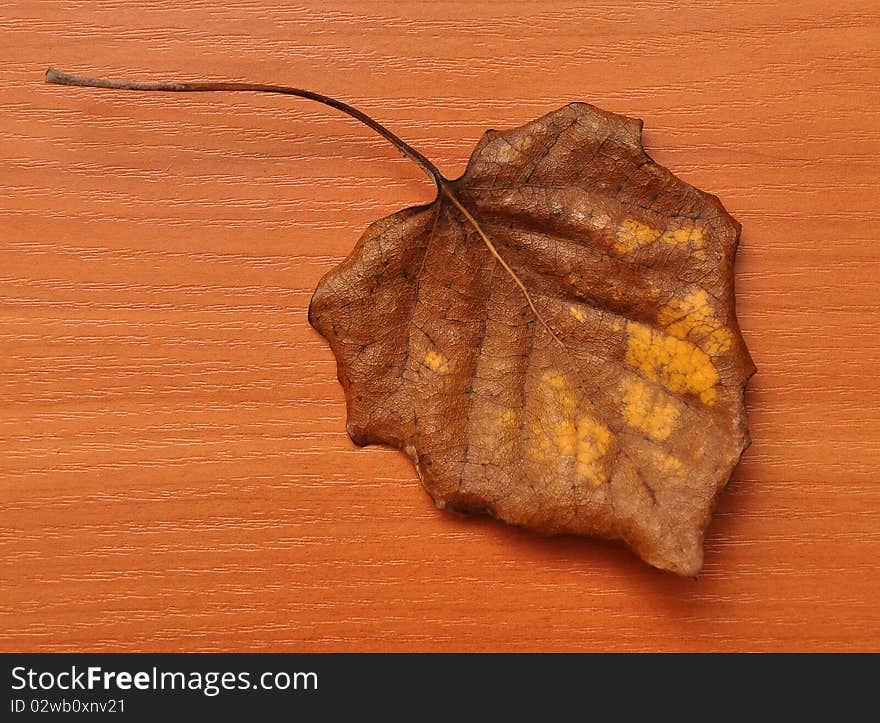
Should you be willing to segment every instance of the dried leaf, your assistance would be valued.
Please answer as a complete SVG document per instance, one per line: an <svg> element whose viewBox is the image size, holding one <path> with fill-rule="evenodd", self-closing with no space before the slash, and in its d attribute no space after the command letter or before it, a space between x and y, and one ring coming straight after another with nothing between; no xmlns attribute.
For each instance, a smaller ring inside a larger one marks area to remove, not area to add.
<svg viewBox="0 0 880 723"><path fill-rule="evenodd" d="M651 565L693 577L701 569L703 535L716 499L748 443L743 389L754 368L736 323L733 266L740 228L715 197L689 186L658 165L642 150L640 122L576 102L511 132L487 132L475 148L464 177L448 182L432 163L362 111L316 92L282 86L231 82L132 82L71 75L49 68L47 83L126 90L173 92L238 91L279 93L307 98L345 112L389 140L437 182L438 196L432 204L402 211L372 224L346 261L322 279L310 303L309 321L332 345L348 404L348 433L357 444L383 443L406 450L437 507L494 517L548 534L570 533L622 540Z"/></svg>
<svg viewBox="0 0 880 723"><path fill-rule="evenodd" d="M653 162L641 146L641 122L576 102L513 131L485 133L475 149L464 176L441 187L434 203L402 211L370 225L348 259L320 281L310 307L310 322L331 343L348 403L348 433L357 444L381 443L406 450L437 507L488 515L547 534L570 533L622 540L651 565L693 577L701 569L703 535L716 500L748 442L743 389L754 368L735 319L733 265L740 228L715 197L693 188Z"/></svg>

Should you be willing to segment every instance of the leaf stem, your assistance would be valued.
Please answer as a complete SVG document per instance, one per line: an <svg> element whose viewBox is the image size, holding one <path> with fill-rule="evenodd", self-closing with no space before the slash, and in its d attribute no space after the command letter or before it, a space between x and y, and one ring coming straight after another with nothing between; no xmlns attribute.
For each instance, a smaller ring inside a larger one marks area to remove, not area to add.
<svg viewBox="0 0 880 723"><path fill-rule="evenodd" d="M523 281L502 256L477 220L452 190L449 182L440 172L434 164L388 129L361 111L346 103L318 93L286 86L232 82L147 82L116 80L81 76L62 72L50 67L45 76L46 83L62 85L140 91L179 92L233 92L242 91L283 94L306 98L339 110L370 128L393 144L402 154L416 163L435 182L439 201L445 196L475 230L487 248L518 286L535 316L557 342L564 346L563 341L539 311Z"/></svg>
<svg viewBox="0 0 880 723"><path fill-rule="evenodd" d="M73 86L103 88L122 90L170 92L233 92L242 91L283 94L306 98L339 110L370 128L390 142L404 155L416 163L436 183L438 194L447 181L434 164L391 131L361 111L346 103L315 92L286 86L232 82L147 82L116 80L81 76L62 72L51 67L46 71L45 83Z"/></svg>

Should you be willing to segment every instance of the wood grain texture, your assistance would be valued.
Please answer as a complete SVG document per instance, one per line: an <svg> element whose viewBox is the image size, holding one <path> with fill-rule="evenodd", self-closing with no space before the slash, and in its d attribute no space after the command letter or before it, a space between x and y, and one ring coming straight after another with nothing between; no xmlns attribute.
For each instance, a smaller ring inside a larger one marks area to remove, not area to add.
<svg viewBox="0 0 880 723"><path fill-rule="evenodd" d="M0 200L0 650L41 650L880 650L880 485L880 290L880 132L880 13L875 2L722 3L416 2L123 2L0 2ZM463 519L434 509L403 454L380 448L356 449L344 434L345 410L331 352L306 321L307 300L319 277L346 256L367 223L399 208L431 200L431 185L386 143L339 115L303 100L249 95L165 96L43 86L42 74L49 63L70 71L140 79L184 77L294 83L348 100L387 124L455 177L484 128L517 126L574 99L645 120L648 152L688 182L718 195L744 228L737 275L740 322L759 370L748 392L753 442L720 505L708 537L705 574L695 583L650 569L618 546L573 539L548 540L486 520Z"/></svg>

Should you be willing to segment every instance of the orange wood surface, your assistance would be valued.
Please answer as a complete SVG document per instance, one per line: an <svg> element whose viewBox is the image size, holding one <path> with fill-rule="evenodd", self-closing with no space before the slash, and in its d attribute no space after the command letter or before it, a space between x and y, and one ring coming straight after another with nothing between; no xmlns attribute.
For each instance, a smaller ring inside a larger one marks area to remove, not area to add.
<svg viewBox="0 0 880 723"><path fill-rule="evenodd" d="M9 651L698 650L880 650L880 376L880 176L880 10L873 0L701 3L439 2L132 2L0 2L0 578L0 649ZM483 129L517 126L575 99L644 120L648 152L689 182L718 195L744 227L737 274L741 326L759 370L748 393L753 442L723 498L708 534L705 574L696 582L651 569L617 545L578 539L546 539L487 520L463 519L435 509L403 454L379 447L357 449L345 435L345 406L332 354L305 319L310 293L321 276L348 254L367 223L402 207L431 200L431 184L385 142L336 112L303 100L250 94L191 96L123 93L42 85L49 63L65 70L137 79L180 78L290 83L347 99L389 126L456 177Z"/></svg>

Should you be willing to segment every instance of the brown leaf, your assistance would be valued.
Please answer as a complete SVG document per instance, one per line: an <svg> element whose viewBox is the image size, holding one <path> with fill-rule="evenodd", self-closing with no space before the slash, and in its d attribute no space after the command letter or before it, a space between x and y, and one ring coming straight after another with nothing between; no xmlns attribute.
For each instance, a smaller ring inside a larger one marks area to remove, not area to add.
<svg viewBox="0 0 880 723"><path fill-rule="evenodd" d="M693 577L702 566L702 540L715 500L748 443L743 394L747 379L755 371L734 318L733 262L740 229L715 197L689 186L652 161L641 146L641 122L576 102L512 132L487 132L476 147L463 177L451 183L424 157L383 126L348 104L314 92L285 86L230 82L133 82L72 75L49 68L45 81L62 85L159 92L267 92L303 97L345 112L389 140L436 181L439 196L432 204L399 212L370 226L348 259L320 282L310 305L309 320L331 343L348 403L348 432L357 444L382 443L405 449L438 507L488 515L545 533L573 533L622 540L651 565Z"/></svg>
<svg viewBox="0 0 880 723"><path fill-rule="evenodd" d="M653 162L641 146L641 122L575 102L536 121L507 132L489 131L481 138L461 179L445 183L433 204L404 210L370 225L348 259L320 281L310 305L310 322L331 343L348 403L348 433L357 444L382 443L406 450L437 507L488 515L547 534L570 533L622 540L651 565L693 577L701 569L703 537L715 500L748 443L743 387L754 369L734 317L733 263L740 228L715 197L693 188Z"/></svg>

